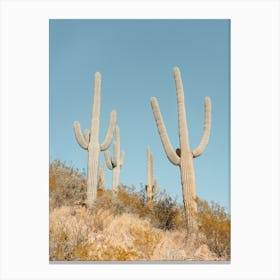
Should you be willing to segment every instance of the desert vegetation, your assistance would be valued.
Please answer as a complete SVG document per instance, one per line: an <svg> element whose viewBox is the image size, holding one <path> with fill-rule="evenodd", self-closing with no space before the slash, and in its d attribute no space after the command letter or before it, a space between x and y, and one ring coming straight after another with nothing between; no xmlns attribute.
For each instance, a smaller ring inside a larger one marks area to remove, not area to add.
<svg viewBox="0 0 280 280"><path fill-rule="evenodd" d="M140 260L144 261L183 260L230 260L230 218L221 206L214 202L208 203L197 198L196 191L196 184L193 160L204 152L209 140L211 125L211 101L209 97L205 97L205 105L204 128L200 144L194 150L190 149L187 124L183 85L179 68L175 66L174 75L176 90L180 147L175 150L170 143L157 101L155 97L151 98L152 109L161 141L166 154L170 162L180 168L183 202L182 206L164 192L164 188L159 188L154 177L154 158L148 147L147 152L147 184L138 191L134 187L119 184L120 171L124 162L124 152L120 152L120 130L116 123L116 111L112 111L109 126L103 143L99 144L100 103L101 95L101 74L97 71L94 76L94 95L90 131L86 130L82 133L79 122L74 121L74 131L77 142L84 149L88 151L88 161L87 176L59 161L52 162L49 169L50 187L50 260L119 261ZM112 171L112 188L106 188L105 169L104 163L99 166L99 158L100 152L104 152L106 167ZM113 140L115 134L112 157L108 150Z"/></svg>
<svg viewBox="0 0 280 280"><path fill-rule="evenodd" d="M152 205L146 202L146 191L142 185L138 191L132 186L119 185L118 192L113 192L111 188L97 188L97 199L92 207L88 207L86 203L87 195L87 183L86 176L73 167L68 166L60 161L52 161L49 167L49 211L49 261L185 261L206 260L211 261L230 260L230 218L223 208L216 203L210 203L197 199L197 217L199 232L191 242L187 242L187 232L184 207L180 205L163 191L159 192L153 199Z"/></svg>

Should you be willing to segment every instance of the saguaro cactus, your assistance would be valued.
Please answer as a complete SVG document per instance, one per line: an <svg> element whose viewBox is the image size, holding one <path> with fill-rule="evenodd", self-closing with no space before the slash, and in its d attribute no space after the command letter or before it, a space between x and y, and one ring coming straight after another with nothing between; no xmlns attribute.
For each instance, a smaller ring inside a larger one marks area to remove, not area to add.
<svg viewBox="0 0 280 280"><path fill-rule="evenodd" d="M91 123L91 127L90 131L86 129L82 135L80 124L77 120L74 123L74 131L76 139L79 144L83 149L88 150L87 182L87 204L91 209L97 196L98 172L98 167L99 157L100 151L104 151L108 149L112 141L113 133L115 129L116 123L116 111L113 110L110 115L110 120L108 129L103 143L99 145L99 134L100 112L101 86L101 74L97 71L94 76L94 98L92 110Z"/></svg>
<svg viewBox="0 0 280 280"><path fill-rule="evenodd" d="M211 124L211 101L209 97L205 98L204 132L200 143L195 150L191 150L190 148L187 125L186 112L184 98L184 94L180 71L178 67L174 67L174 76L176 88L178 115L179 138L180 144L180 148L174 150L167 134L158 103L155 97L151 97L151 103L154 116L163 147L168 158L171 163L180 167L180 169L183 199L187 225L187 229L189 233L196 231L197 225L195 215L197 211L196 196L196 185L193 159L202 154L205 149L209 139Z"/></svg>
<svg viewBox="0 0 280 280"><path fill-rule="evenodd" d="M113 158L111 158L109 151L105 151L104 155L105 157L105 161L108 168L108 169L112 170L112 177L113 175L112 183L112 187L113 191L117 191L118 189L119 181L120 171L124 162L124 151L120 152L120 133L118 125L116 128L116 141L113 146Z"/></svg>
<svg viewBox="0 0 280 280"><path fill-rule="evenodd" d="M157 182L154 178L154 159L152 154L151 153L149 148L147 148L147 184L145 187L147 198L147 203L148 203L152 202L154 198L158 191Z"/></svg>

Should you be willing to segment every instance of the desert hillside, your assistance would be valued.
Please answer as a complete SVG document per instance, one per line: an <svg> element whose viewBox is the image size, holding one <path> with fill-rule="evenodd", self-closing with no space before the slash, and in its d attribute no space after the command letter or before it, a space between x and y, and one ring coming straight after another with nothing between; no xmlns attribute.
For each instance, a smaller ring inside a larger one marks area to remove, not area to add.
<svg viewBox="0 0 280 280"><path fill-rule="evenodd" d="M50 204L49 227L49 261L193 261L205 260L209 261L230 260L230 218L221 206L214 202L210 203L198 199L198 210L199 234L189 242L186 238L187 234L185 227L184 211L181 206L164 192L159 192L152 203L146 203L146 197L144 187L138 193L135 188L123 185L119 186L119 191L115 193L104 187L98 188L98 198L93 209L88 209L85 204L86 194L86 181L83 174L59 161L55 161L50 164L49 173Z"/></svg>

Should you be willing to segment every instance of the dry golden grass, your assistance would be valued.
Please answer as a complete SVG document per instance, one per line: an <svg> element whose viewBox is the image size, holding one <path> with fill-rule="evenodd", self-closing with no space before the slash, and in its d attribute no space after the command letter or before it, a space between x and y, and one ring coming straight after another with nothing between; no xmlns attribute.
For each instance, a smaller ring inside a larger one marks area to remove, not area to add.
<svg viewBox="0 0 280 280"><path fill-rule="evenodd" d="M99 209L96 213L89 212L85 207L79 206L74 207L64 206L56 209L50 213L50 260L72 260L95 261L129 261L136 260L149 261L147 260L160 261L191 260L218 260L219 258L213 254L208 252L208 247L197 252L197 248L188 248L186 244L186 233L183 231L165 231L153 227L149 220L141 219L134 214L124 213L119 216L115 216L108 210Z"/></svg>
<svg viewBox="0 0 280 280"><path fill-rule="evenodd" d="M49 228L49 257L51 261L141 261L216 260L230 260L230 219L219 205L198 200L198 217L200 233L192 240L187 242L183 211L171 198L164 194L158 196L152 207L146 206L143 197L143 193L137 193L133 187L121 186L120 190L116 196L109 189L98 190L98 197L95 207L89 211L84 205L84 198L85 184L84 179L77 171L73 171L57 161L50 172L50 205Z"/></svg>
<svg viewBox="0 0 280 280"><path fill-rule="evenodd" d="M204 201L198 199L198 220L200 225L199 229L202 235L201 240L208 245L209 249L214 253L220 258L225 259L230 259L230 219L221 206L214 202L212 202L209 206L208 202Z"/></svg>
<svg viewBox="0 0 280 280"><path fill-rule="evenodd" d="M50 195L49 204L50 210L65 205L73 205L77 201L84 201L86 198L86 180L84 176L77 170L71 167L66 166L65 164L59 161L55 161L49 165L49 197Z"/></svg>

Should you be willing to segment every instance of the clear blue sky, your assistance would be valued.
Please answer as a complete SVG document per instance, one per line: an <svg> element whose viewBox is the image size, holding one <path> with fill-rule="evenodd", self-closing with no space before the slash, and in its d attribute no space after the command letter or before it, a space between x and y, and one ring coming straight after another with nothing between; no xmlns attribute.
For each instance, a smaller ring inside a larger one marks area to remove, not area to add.
<svg viewBox="0 0 280 280"><path fill-rule="evenodd" d="M96 71L101 71L102 78L100 136L98 141L103 142L108 125L110 113L114 108L117 112L117 122L120 128L121 142L121 149L125 151L125 160L120 177L120 182L127 185L133 185L140 190L140 183L146 184L146 149L148 145L154 157L154 170L159 186L180 203L182 202L182 194L179 168L168 161L159 137L150 104L150 97L157 97L170 140L175 149L179 146L176 94L173 76L173 66L179 66L183 80L190 142L192 150L199 144L203 131L204 109L204 97L209 96L212 101L212 127L209 143L203 154L194 160L197 185L197 195L202 199L216 201L230 211L230 20L50 20L50 160L59 159L81 170L87 166L87 152L78 146L73 131L73 122L78 119L83 130L89 128L93 97L93 76ZM107 168L106 184L111 187L111 172ZM100 161L104 161L104 156L100 153Z"/></svg>

